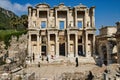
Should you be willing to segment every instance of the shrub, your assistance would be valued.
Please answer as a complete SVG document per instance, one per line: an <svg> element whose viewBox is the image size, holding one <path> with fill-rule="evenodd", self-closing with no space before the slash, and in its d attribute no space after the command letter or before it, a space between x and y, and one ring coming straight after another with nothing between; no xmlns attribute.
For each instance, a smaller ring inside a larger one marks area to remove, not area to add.
<svg viewBox="0 0 120 80"><path fill-rule="evenodd" d="M6 45L5 48L5 49L9 48L7 47L10 46L10 40L12 36L16 36L18 41L20 35L28 33L27 32L27 30L18 30L20 31L12 30L0 30L0 35L1 33L0 37L0 41L4 41L5 45Z"/></svg>

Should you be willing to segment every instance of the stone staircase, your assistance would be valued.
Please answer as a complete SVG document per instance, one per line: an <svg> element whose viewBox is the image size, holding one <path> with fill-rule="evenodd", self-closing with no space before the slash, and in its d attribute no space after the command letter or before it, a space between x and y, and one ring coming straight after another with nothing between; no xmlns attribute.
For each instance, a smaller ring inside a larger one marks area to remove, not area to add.
<svg viewBox="0 0 120 80"><path fill-rule="evenodd" d="M28 65L35 66L33 65L38 65L38 63L39 61L41 65L49 65L47 64L52 65L74 65L75 63L75 57L68 57L60 56L57 58L49 59L49 62L46 61L46 59L45 57L43 61L42 59L38 60L38 59L34 61L30 62L30 64ZM92 57L83 57L82 56L78 57L79 62L78 60L79 64L96 64L94 58Z"/></svg>

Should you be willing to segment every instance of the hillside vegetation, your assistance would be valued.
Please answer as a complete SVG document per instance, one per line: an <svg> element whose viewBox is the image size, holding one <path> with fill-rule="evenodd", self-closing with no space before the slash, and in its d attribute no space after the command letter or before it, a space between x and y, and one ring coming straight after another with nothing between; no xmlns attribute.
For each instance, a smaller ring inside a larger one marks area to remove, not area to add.
<svg viewBox="0 0 120 80"><path fill-rule="evenodd" d="M10 21L12 17L19 17L13 13L13 12L0 7L0 29L4 30L7 29L11 29L13 27L10 25Z"/></svg>
<svg viewBox="0 0 120 80"><path fill-rule="evenodd" d="M17 38L18 40L19 38L19 36L28 32L27 31L26 29L28 25L27 16L28 15L21 15L21 17L19 17L14 13L13 12L0 7L0 41L4 41L5 45L6 45L5 48L7 49L9 45L10 47L10 41L12 36L16 36Z"/></svg>
<svg viewBox="0 0 120 80"><path fill-rule="evenodd" d="M22 15L19 17L14 13L13 12L0 7L0 30L4 30L13 29L19 29L17 30L22 29L26 29L28 24L27 17L27 15Z"/></svg>

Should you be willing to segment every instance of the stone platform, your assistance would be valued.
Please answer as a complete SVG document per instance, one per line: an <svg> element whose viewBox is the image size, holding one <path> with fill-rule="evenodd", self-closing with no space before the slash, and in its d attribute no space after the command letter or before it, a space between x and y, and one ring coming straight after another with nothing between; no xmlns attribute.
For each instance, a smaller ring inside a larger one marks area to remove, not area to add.
<svg viewBox="0 0 120 80"><path fill-rule="evenodd" d="M34 61L28 63L31 64L38 64L39 61L40 63L41 64L48 64L46 63L53 64L67 64L65 65L70 64L75 64L75 59L77 58L73 57L68 57L60 56L57 58L51 58L53 59L49 58L48 62L46 56L43 61L41 58L38 60L38 59ZM81 64L96 64L96 63L93 57L84 57L80 56L79 58L78 56L78 62Z"/></svg>

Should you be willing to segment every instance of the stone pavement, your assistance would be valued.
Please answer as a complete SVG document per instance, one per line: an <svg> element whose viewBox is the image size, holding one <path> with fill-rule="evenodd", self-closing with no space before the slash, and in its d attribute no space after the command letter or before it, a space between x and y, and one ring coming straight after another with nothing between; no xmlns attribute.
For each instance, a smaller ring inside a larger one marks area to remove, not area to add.
<svg viewBox="0 0 120 80"><path fill-rule="evenodd" d="M44 61L40 61L42 60L38 61L40 62L40 67L38 67L38 62L35 61L29 64L28 65L28 66L25 70L26 74L27 73L35 72L36 76L36 80L58 80L55 78L58 78L62 73L67 72L73 73L76 72L81 72L85 74L87 70L88 73L88 71L94 69L92 68L97 67L95 64L95 62L93 58L94 57L88 57L90 58L84 57L82 57L82 56L78 58L79 66L77 67L75 67L75 57L66 57L60 56L59 58L49 59L49 64L46 60L45 58Z"/></svg>
<svg viewBox="0 0 120 80"><path fill-rule="evenodd" d="M63 65L59 64L52 64L54 65L47 63L49 64L43 65L39 66L41 67L35 66L30 67L30 66L27 68L25 70L26 73L30 73L35 72L36 76L36 80L58 80L58 76L59 78L61 74L65 72L75 73L76 72L82 72L84 74L91 70L95 68L97 68L97 66L92 64L79 64L78 68L77 66L76 68L74 64L70 65L62 64Z"/></svg>

